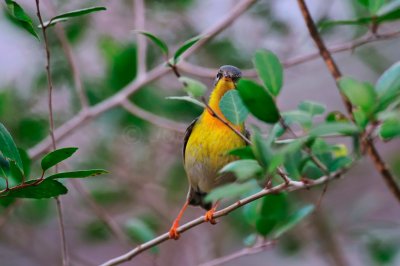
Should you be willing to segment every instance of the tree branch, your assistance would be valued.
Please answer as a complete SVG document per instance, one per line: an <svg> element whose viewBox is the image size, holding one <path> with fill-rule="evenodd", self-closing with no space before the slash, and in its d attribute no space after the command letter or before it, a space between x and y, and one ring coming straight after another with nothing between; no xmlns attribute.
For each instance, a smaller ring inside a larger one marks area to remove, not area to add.
<svg viewBox="0 0 400 266"><path fill-rule="evenodd" d="M304 0L297 0L304 19L306 23L307 27L312 38L317 46L322 57L328 69L335 80L336 81L342 77L342 75L339 69L325 45L318 32ZM373 141L367 138L363 143L368 153L374 163L375 167L384 179L389 189L397 199L400 202L400 188L395 179L375 147ZM352 117L352 106L348 99L342 94L341 94L347 110L350 116Z"/></svg>
<svg viewBox="0 0 400 266"><path fill-rule="evenodd" d="M46 31L47 27L44 26L42 18L40 11L40 4L39 0L35 0L36 4L37 16L40 22L41 27L44 40L44 46L46 54L46 70L48 86L48 98L49 118L49 122L50 126L49 131L52 147L54 151L56 148L56 142L54 134L54 122L53 115L52 96L53 86L51 74L50 63L50 51ZM61 201L59 197L55 197L57 209L59 223L61 243L62 262L63 266L69 265L69 260L66 241L65 230L62 209ZM57 174L58 170L57 164L55 167L55 171ZM41 179L43 181L43 173Z"/></svg>
<svg viewBox="0 0 400 266"><path fill-rule="evenodd" d="M131 113L131 114L143 119L157 126L164 128L181 133L184 133L186 129L187 125L182 123L176 122L153 114L137 106L128 100L125 100L121 102L121 106L127 111Z"/></svg>
<svg viewBox="0 0 400 266"><path fill-rule="evenodd" d="M291 181L287 184L283 183L272 188L266 188L254 194L236 202L232 204L227 207L216 212L213 217L217 218L228 215L231 212L266 195L286 191L293 191L303 189L307 189L318 185L323 184L329 180L336 179L342 176L346 172L350 169L351 165L346 167L327 176L320 177L319 179L313 180L309 180L307 183L295 181ZM105 266L118 265L122 263L130 260L142 252L160 244L166 241L170 240L168 231L167 232L145 243L138 246L134 249L120 256L107 261L100 265ZM180 226L177 231L181 234L186 231L203 223L205 223L205 217L201 216L185 224Z"/></svg>
<svg viewBox="0 0 400 266"><path fill-rule="evenodd" d="M384 40L388 40L400 37L400 31L389 31L391 32L376 34L367 34L355 40L348 42L332 46L327 49L331 54L338 53L346 51L352 51L356 48L371 43ZM186 73L200 77L210 78L214 78L218 70L213 68L208 68L192 64L192 63L182 60L178 65L181 70ZM283 61L282 63L285 68L289 68L295 66L314 60L320 57L320 53L318 51L309 54L298 56L294 58ZM242 71L243 77L257 77L257 73L255 69L248 69Z"/></svg>
<svg viewBox="0 0 400 266"><path fill-rule="evenodd" d="M137 72L138 78L140 78L144 76L146 72L146 49L147 51L146 39L143 35L139 34L136 35L137 41L137 67L138 65ZM133 3L134 3L133 7L135 22L135 26L136 30L144 30L145 26L145 8L144 1L142 0L134 0Z"/></svg>

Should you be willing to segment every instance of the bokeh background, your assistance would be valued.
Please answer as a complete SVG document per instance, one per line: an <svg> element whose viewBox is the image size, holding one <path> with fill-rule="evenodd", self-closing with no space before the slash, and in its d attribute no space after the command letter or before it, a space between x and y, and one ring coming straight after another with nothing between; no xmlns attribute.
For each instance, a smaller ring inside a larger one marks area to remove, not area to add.
<svg viewBox="0 0 400 266"><path fill-rule="evenodd" d="M106 168L111 174L67 183L70 192L62 198L68 246L72 265L95 265L123 253L143 241L168 230L185 199L188 185L181 161L182 133L154 125L118 107L108 111L79 127L60 142L58 146L78 146L80 151L62 169ZM400 265L400 210L399 205L375 170L369 158L365 158L342 179L331 183L319 211L263 252L231 261L225 265L340 265L341 259L347 265ZM131 31L136 29L134 1L64 1L42 0L42 15L46 19L57 13L95 5L105 6L108 10L71 20L62 24L72 49L85 91L91 105L101 102L122 89L137 77L137 36ZM0 3L0 120L10 131L21 148L30 150L48 135L47 90L43 45L12 22L5 10L5 3ZM231 64L243 69L252 68L251 58L257 49L266 48L275 52L283 61L316 51L300 14L296 1L290 0L270 1L260 0L232 24L187 59L192 64L215 69L222 65ZM54 200L20 200L10 209L2 209L0 219L0 265L60 265L60 247L58 223ZM125 265L199 265L244 248L244 239L254 231L244 220L241 209L218 221L218 226L204 224L185 233L179 241L169 241L150 251L142 254ZM240 1L230 0L145 0L145 29L161 37L173 48L220 21ZM344 109L334 82L320 58L285 69L285 82L278 104L282 110L294 109L301 100L308 99L323 102L330 111ZM151 113L186 125L201 113L201 109L193 104L164 99L168 96L185 95L179 82L171 73L144 86L129 98L135 105ZM374 83L383 71L400 59L400 38L371 43L334 56L343 72L356 78ZM53 27L48 30L54 86L54 114L56 128L76 115L81 110L71 70L55 31ZM308 5L316 21L327 19L347 19L367 15L366 10L355 0L340 0L324 1L308 0ZM322 34L328 46L348 42L367 33L368 27L344 26L324 30ZM377 144L386 160L399 176L400 168L399 140ZM291 199L296 202L315 203L321 192L321 187L292 193ZM146 58L148 70L163 62L160 50L152 44L148 44ZM33 17L36 25L34 0L18 0L19 4ZM202 214L200 208L189 208L183 220L188 221ZM182 69L183 74L201 80L211 88L214 79L188 74ZM400 23L389 23L378 29L383 32L399 29ZM37 161L33 164L33 176L38 175L40 167ZM114 233L108 228L107 223L113 225Z"/></svg>

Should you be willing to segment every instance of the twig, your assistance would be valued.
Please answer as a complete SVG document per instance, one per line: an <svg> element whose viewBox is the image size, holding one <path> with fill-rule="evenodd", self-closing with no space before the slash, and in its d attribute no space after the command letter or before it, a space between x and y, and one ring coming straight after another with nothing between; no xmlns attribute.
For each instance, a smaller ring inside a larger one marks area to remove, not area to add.
<svg viewBox="0 0 400 266"><path fill-rule="evenodd" d="M44 46L46 54L46 70L48 86L48 102L49 114L50 134L52 145L53 150L57 149L56 148L56 141L54 135L54 121L53 117L52 96L53 86L52 82L50 66L50 51L46 31L47 28L44 26L40 11L40 5L39 0L35 0L36 4L37 16L40 22L41 27L44 40ZM55 197L57 209L59 220L59 224L61 239L62 258L62 262L63 266L69 265L69 260L66 241L64 224L62 210L61 201L59 197ZM59 171L56 164L55 170L56 174ZM41 178L43 181L43 173Z"/></svg>
<svg viewBox="0 0 400 266"><path fill-rule="evenodd" d="M334 172L327 176L320 177L320 178L315 180L311 180L306 184L302 182L292 181L287 185L283 183L272 188L266 188L254 194L236 202L232 204L225 208L218 211L214 213L214 218L217 218L228 215L231 212L239 208L264 196L270 194L285 191L293 191L308 188L322 184L332 179L336 179L342 176L351 167L349 166L338 171ZM100 265L105 266L118 265L122 263L130 260L142 252L160 244L161 243L170 240L168 232L140 245L134 249L120 256L107 261ZM178 233L182 234L184 232L205 222L205 217L201 216L183 225L178 228Z"/></svg>
<svg viewBox="0 0 400 266"><path fill-rule="evenodd" d="M82 108L87 108L89 104L87 97L83 88L82 80L80 74L76 59L72 51L72 48L67 38L64 28L60 22L55 25L55 31L56 35L60 42L68 63L70 67L74 84L75 90L79 99ZM56 8L51 0L46 1L47 6L50 10L54 17L56 13Z"/></svg>
<svg viewBox="0 0 400 266"><path fill-rule="evenodd" d="M367 34L355 40L348 42L332 46L327 50L332 54L347 51L354 51L355 48L362 46L366 44L378 41L394 39L400 37L400 31L390 31L390 32L378 34L378 35ZM182 71L199 77L214 78L218 70L213 68L208 68L192 64L192 63L182 60L178 65ZM285 68L288 68L314 60L320 57L320 53L318 51L305 55L297 56L297 57L283 61L282 63ZM255 69L248 69L242 71L243 77L257 77L257 73Z"/></svg>
<svg viewBox="0 0 400 266"><path fill-rule="evenodd" d="M244 248L236 252L210 261L199 265L200 266L218 266L244 256L246 256L256 254L266 250L268 248L275 245L277 243L276 242L272 240L273 241L262 241L262 242L251 247Z"/></svg>
<svg viewBox="0 0 400 266"><path fill-rule="evenodd" d="M137 55L138 53L137 62L137 72L138 78L143 78L146 72L146 54L147 47L146 42L146 38L140 34L137 34ZM138 30L144 30L145 26L145 8L144 1L142 0L134 0L133 3L133 7L135 22L135 28Z"/></svg>
<svg viewBox="0 0 400 266"><path fill-rule="evenodd" d="M122 107L133 115L134 115L147 121L157 126L164 128L181 133L184 133L187 126L184 124L160 117L142 109L137 106L129 101L130 100L124 100L121 104Z"/></svg>
<svg viewBox="0 0 400 266"><path fill-rule="evenodd" d="M85 110L83 110L68 121L55 130L54 134L57 141L63 139L79 127L83 125L90 120L111 109L119 105L132 94L147 84L165 75L171 70L162 63L148 72L146 74L142 79L136 79L119 92L107 99ZM235 5L235 6L231 11L227 12L227 16L217 23L200 34L204 37L183 54L180 56L181 60L185 59L230 25L253 4L255 3L255 0L244 0ZM50 138L46 138L29 150L29 154L32 159L36 159L43 153L47 151L52 144Z"/></svg>
<svg viewBox="0 0 400 266"><path fill-rule="evenodd" d="M338 67L334 61L330 53L327 49L317 30L312 18L306 5L304 0L297 0L304 19L306 23L307 27L312 38L317 46L322 57L328 69L333 77L336 81L342 77L342 75ZM363 143L369 155L374 163L375 167L384 179L389 189L397 199L400 202L400 188L392 174L385 163L374 145L373 141L367 138ZM352 106L348 99L342 94L341 94L347 110L352 119L353 116Z"/></svg>

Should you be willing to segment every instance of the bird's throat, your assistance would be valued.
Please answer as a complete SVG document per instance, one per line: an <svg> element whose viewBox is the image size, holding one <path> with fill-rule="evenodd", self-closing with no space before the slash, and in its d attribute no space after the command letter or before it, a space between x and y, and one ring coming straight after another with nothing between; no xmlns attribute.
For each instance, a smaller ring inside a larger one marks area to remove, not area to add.
<svg viewBox="0 0 400 266"><path fill-rule="evenodd" d="M225 119L226 119L223 115L219 107L219 104L221 99L226 92L235 88L235 84L234 83L231 79L227 78L221 78L217 83L213 91L210 96L209 105L214 112L219 116ZM207 110L204 112L208 112Z"/></svg>

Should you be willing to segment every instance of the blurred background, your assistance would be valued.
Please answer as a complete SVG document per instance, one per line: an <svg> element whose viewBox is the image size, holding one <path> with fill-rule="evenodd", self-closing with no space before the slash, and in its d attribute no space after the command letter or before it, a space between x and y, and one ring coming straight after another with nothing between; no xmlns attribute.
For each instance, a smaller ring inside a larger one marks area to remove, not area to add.
<svg viewBox="0 0 400 266"><path fill-rule="evenodd" d="M70 193L62 197L68 246L72 265L96 265L125 252L136 245L168 230L185 199L188 185L182 165L182 133L154 125L117 106L77 128L60 142L58 146L78 146L80 151L62 169L106 168L111 174L66 183ZM239 258L223 265L400 265L400 206L375 170L369 158L365 158L342 179L330 183L320 210L278 241L276 245L254 255ZM96 5L105 6L108 10L70 20L62 24L76 62L84 90L91 106L101 102L124 88L136 77L138 52L135 19L135 1L59 1L43 0L41 4L44 21L58 13ZM21 149L30 150L48 135L47 85L43 44L28 34L9 18L4 3L1 3L0 24L0 120L10 131ZM295 1L289 0L272 1L260 0L223 31L187 59L191 64L214 69L229 63L243 69L252 68L252 56L259 47L272 50L284 61L316 51ZM0 256L2 265L61 265L58 222L54 200L19 200L10 208L1 208L0 225ZM245 246L244 240L255 231L243 218L241 209L218 221L218 226L204 224L184 233L179 241L169 241L137 257L125 265L199 265L241 249ZM173 48L217 23L240 1L231 0L146 0L144 29L164 39ZM306 99L323 102L329 111L344 109L334 81L320 58L285 69L284 87L277 103L282 110L294 109L300 101ZM181 85L173 74L169 73L163 77L143 86L129 98L136 106L160 117L187 125L202 112L201 108L189 103L164 99L169 96L184 95ZM346 51L333 55L344 74L374 83L384 70L399 60L400 37L368 44L351 51ZM70 67L54 28L48 30L54 86L54 114L56 128L76 115L81 108ZM356 0L340 0L324 1L308 0L308 5L315 21L349 19L368 15L367 10ZM346 43L368 33L368 26L339 26L322 30L322 35L329 47ZM386 160L399 176L400 170L399 140L386 144L379 142L378 146ZM322 188L292 192L290 198L293 202L316 203ZM148 70L163 62L162 53L153 43L148 43L146 59ZM36 24L34 1L18 0L19 4L30 14ZM183 223L204 214L200 208L189 208L183 219ZM183 74L200 80L212 88L213 77L200 77L182 70ZM380 32L394 31L400 27L399 22L386 24L379 28ZM36 160L32 167L32 177L39 175L40 166Z"/></svg>

